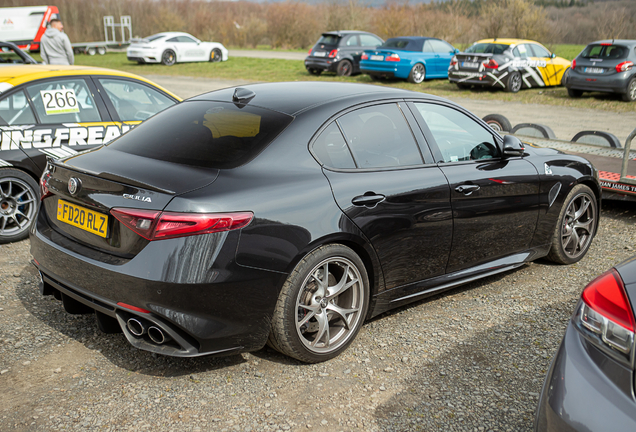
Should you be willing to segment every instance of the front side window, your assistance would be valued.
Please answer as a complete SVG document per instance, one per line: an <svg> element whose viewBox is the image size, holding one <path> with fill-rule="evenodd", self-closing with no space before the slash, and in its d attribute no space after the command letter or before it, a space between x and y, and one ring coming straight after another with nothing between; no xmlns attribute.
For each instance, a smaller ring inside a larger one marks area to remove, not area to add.
<svg viewBox="0 0 636 432"><path fill-rule="evenodd" d="M199 167L226 169L234 168L248 162L269 145L292 120L290 116L265 109L248 106L238 107L231 103L204 101L186 101L172 107L145 121L109 144L110 148L123 152L163 161Z"/></svg>
<svg viewBox="0 0 636 432"><path fill-rule="evenodd" d="M42 124L93 122L100 122L101 118L92 95L84 79L78 78L52 80L27 86L26 90L34 105L36 112Z"/></svg>
<svg viewBox="0 0 636 432"><path fill-rule="evenodd" d="M446 53L444 54L453 53L454 51L454 47L444 41L434 39L427 40L431 45L433 52L440 53Z"/></svg>
<svg viewBox="0 0 636 432"><path fill-rule="evenodd" d="M417 111L427 126L434 138L442 157L442 162L457 162L495 158L500 156L494 136L487 130L470 117L452 108L441 105L425 103L415 103Z"/></svg>
<svg viewBox="0 0 636 432"><path fill-rule="evenodd" d="M23 91L19 91L0 100L0 124L5 125L11 125L34 124L36 121L30 106Z"/></svg>
<svg viewBox="0 0 636 432"><path fill-rule="evenodd" d="M423 163L419 149L408 124L397 104L384 104L360 109L344 115L338 120L356 162L358 168L382 168L418 165Z"/></svg>
<svg viewBox="0 0 636 432"><path fill-rule="evenodd" d="M334 122L325 129L315 141L313 147L313 151L319 161L327 167L342 169L350 169L356 167L348 147L337 124Z"/></svg>
<svg viewBox="0 0 636 432"><path fill-rule="evenodd" d="M529 44L529 45L534 53L534 56L537 57L547 58L551 56L550 52L546 49L539 45L535 44Z"/></svg>
<svg viewBox="0 0 636 432"><path fill-rule="evenodd" d="M156 90L142 84L126 80L107 78L100 78L99 81L106 91L106 95L112 103L121 121L142 121L161 111L170 106L175 105L174 101Z"/></svg>
<svg viewBox="0 0 636 432"><path fill-rule="evenodd" d="M383 41L375 37L375 36L363 34L364 35L359 35L360 39L360 42L361 46L370 47L376 47L382 44L384 42Z"/></svg>

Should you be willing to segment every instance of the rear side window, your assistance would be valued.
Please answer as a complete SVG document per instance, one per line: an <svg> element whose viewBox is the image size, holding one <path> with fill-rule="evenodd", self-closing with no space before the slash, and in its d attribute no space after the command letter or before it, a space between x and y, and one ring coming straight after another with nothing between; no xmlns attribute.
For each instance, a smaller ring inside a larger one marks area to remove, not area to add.
<svg viewBox="0 0 636 432"><path fill-rule="evenodd" d="M251 160L276 138L279 133L293 120L291 116L268 110L247 106L238 107L231 103L204 101L187 101L179 104L149 119L109 144L109 148L128 153L169 162L201 167L225 169L235 168Z"/></svg>
<svg viewBox="0 0 636 432"><path fill-rule="evenodd" d="M34 106L41 124L93 122L101 122L101 117L97 109L91 93L84 79L64 78L57 80L51 80L28 86L26 90Z"/></svg>
<svg viewBox="0 0 636 432"><path fill-rule="evenodd" d="M444 41L439 40L435 39L429 39L427 42L432 46L433 52L440 53L453 53L454 51L454 47L446 42Z"/></svg>
<svg viewBox="0 0 636 432"><path fill-rule="evenodd" d="M359 40L357 35L352 35L346 40L345 45L348 46L360 46Z"/></svg>
<svg viewBox="0 0 636 432"><path fill-rule="evenodd" d="M409 166L422 164L423 160L416 142L403 114L396 104L384 104L360 109L349 113L343 116L338 120L356 162L358 168L379 168Z"/></svg>
<svg viewBox="0 0 636 432"><path fill-rule="evenodd" d="M630 50L626 47L618 45L611 45L591 44L586 47L580 55L581 57L586 58L618 59L623 59L627 57Z"/></svg>
<svg viewBox="0 0 636 432"><path fill-rule="evenodd" d="M334 122L324 130L316 140L313 146L313 152L321 163L325 166L340 169L350 169L356 167L348 147L337 124Z"/></svg>
<svg viewBox="0 0 636 432"><path fill-rule="evenodd" d="M104 88L108 97L111 101L121 121L142 121L176 103L173 100L146 85L126 80L106 78L100 78L99 81Z"/></svg>

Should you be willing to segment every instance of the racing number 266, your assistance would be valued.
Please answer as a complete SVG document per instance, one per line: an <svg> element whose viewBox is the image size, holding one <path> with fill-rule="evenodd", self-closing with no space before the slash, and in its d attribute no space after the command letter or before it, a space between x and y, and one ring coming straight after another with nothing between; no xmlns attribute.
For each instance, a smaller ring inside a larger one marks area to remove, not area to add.
<svg viewBox="0 0 636 432"><path fill-rule="evenodd" d="M70 90L60 90L62 91L48 92L42 94L44 104L47 109L64 108L68 107L73 108L77 107L77 102L74 91Z"/></svg>

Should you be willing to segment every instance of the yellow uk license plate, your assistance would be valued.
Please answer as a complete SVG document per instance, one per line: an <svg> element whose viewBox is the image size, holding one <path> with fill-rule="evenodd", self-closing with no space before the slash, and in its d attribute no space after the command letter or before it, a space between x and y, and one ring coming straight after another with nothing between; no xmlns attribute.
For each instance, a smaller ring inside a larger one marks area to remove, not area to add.
<svg viewBox="0 0 636 432"><path fill-rule="evenodd" d="M108 233L108 216L98 212L93 211L83 207L75 205L60 199L58 202L57 215L58 220L74 226L88 232L92 233L101 237L106 238Z"/></svg>

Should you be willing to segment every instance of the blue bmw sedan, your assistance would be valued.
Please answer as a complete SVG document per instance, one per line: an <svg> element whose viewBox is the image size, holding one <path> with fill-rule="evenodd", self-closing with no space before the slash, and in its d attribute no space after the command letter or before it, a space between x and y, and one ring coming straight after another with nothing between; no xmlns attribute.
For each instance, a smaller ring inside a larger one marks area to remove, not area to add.
<svg viewBox="0 0 636 432"><path fill-rule="evenodd" d="M418 84L429 78L448 78L448 70L452 57L459 51L446 41L434 38L424 37L412 37L400 37L388 39L385 43L372 50L366 50L361 57L360 68L362 73L370 75L373 79L388 78L394 78L405 79L412 83Z"/></svg>

